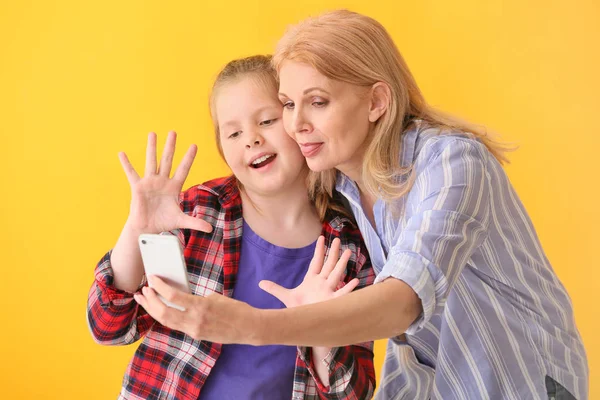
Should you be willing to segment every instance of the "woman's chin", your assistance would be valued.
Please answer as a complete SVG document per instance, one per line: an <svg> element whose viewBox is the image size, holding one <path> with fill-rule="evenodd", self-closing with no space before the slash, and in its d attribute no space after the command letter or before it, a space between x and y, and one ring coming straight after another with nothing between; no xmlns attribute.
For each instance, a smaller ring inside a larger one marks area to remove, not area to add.
<svg viewBox="0 0 600 400"><path fill-rule="evenodd" d="M336 167L334 165L326 160L316 159L307 159L307 164L311 171L316 172L320 172L327 171Z"/></svg>

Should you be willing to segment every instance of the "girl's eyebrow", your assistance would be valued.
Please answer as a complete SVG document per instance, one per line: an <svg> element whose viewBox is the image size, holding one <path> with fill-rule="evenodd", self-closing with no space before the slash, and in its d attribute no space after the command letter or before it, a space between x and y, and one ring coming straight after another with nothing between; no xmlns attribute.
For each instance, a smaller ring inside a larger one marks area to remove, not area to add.
<svg viewBox="0 0 600 400"><path fill-rule="evenodd" d="M221 124L222 127L226 127L231 125L235 125L236 122L234 121L226 121L228 122L223 122L225 123Z"/></svg>
<svg viewBox="0 0 600 400"><path fill-rule="evenodd" d="M273 110L277 108L276 106L272 105L268 105L257 109L258 110L253 111L252 115L253 117L258 115L265 111L273 109ZM220 125L224 128L230 126L234 126L238 124L238 121L230 120L232 121L227 121Z"/></svg>

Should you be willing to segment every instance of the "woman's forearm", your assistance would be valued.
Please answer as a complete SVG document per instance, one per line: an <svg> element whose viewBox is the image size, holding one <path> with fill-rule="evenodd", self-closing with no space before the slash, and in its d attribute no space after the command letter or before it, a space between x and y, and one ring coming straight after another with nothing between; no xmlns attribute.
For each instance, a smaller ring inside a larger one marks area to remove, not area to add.
<svg viewBox="0 0 600 400"><path fill-rule="evenodd" d="M303 346L319 346L336 347L396 336L403 333L422 312L421 301L413 290L401 280L389 278L383 282L325 302L281 310L259 310L261 323L249 328L257 333L250 335L254 344L260 345L275 344Z"/></svg>

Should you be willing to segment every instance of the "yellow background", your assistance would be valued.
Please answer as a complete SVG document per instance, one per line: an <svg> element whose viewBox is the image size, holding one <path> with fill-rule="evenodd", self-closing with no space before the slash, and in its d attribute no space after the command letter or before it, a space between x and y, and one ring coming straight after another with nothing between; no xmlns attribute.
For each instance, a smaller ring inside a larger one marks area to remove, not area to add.
<svg viewBox="0 0 600 400"><path fill-rule="evenodd" d="M215 150L207 108L207 92L218 68L233 57L270 52L287 24L326 9L345 7L373 16L389 28L430 103L495 129L520 146L507 169L534 222L551 262L572 296L579 328L587 348L591 371L590 398L600 398L600 347L597 305L600 300L600 277L597 254L600 220L598 203L599 93L600 7L598 1L444 0L393 1L388 4L370 1L247 1L200 2L128 1L86 2L85 1L4 1L0 7L0 224L1 268L0 285L0 398L9 399L115 399L125 368L136 346L113 348L96 345L88 333L85 316L87 294L96 261L114 244L128 211L129 188L116 156L119 150L127 151L135 165L142 167L146 133L153 130L163 137L170 128L180 132L178 161L191 142L199 144L200 152L186 186L227 173ZM384 344L377 343L377 370L382 363Z"/></svg>

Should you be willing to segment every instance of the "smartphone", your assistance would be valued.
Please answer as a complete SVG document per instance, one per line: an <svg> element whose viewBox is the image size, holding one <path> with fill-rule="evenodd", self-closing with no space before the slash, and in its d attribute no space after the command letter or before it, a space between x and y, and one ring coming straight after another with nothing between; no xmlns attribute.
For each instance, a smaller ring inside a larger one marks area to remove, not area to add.
<svg viewBox="0 0 600 400"><path fill-rule="evenodd" d="M175 235L141 234L138 240L146 276L151 275L156 275L172 286L187 293L191 293L188 277L186 264L178 238ZM171 303L159 295L159 297L167 306L185 311L183 307L179 305ZM149 284L150 288L153 285Z"/></svg>

